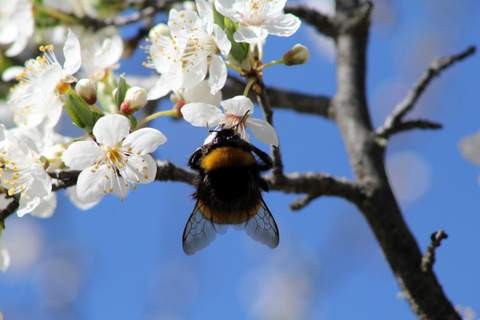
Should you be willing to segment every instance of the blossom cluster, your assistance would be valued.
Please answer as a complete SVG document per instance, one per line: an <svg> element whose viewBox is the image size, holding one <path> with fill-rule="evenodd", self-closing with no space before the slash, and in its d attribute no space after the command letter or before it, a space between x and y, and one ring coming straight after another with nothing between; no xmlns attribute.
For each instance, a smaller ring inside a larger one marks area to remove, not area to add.
<svg viewBox="0 0 480 320"><path fill-rule="evenodd" d="M118 30L114 26L95 30L82 26L79 19L84 16L97 17L101 14L89 5L89 1L65 1L60 7L56 1L14 0L0 3L0 45L6 48L5 56L16 56L28 50L28 44L41 24L37 19L58 19L57 24L48 30L42 30L42 42L49 38L56 45L63 44L62 57L51 43L39 46L40 56L27 60L23 67L11 67L3 72L4 81L18 80L8 96L8 109L12 114L13 126L6 122L0 125L0 206L4 208L15 199L19 205L17 211L18 216L30 214L40 217L50 217L54 212L57 200L54 192L62 182L57 173L63 171L79 171L76 185L67 189L67 193L74 204L83 209L91 208L107 194L112 193L123 199L137 185L152 182L156 177L157 165L152 155L167 139L161 131L147 126L150 121L163 115L181 117L194 126L213 128L217 126L235 128L244 139L248 140L247 127L261 141L269 145L278 145L278 137L273 127L264 120L253 117L254 105L248 95L268 66L281 63L291 65L305 63L309 53L303 46L297 45L279 60L272 63L262 63L264 47L268 35L289 36L296 32L300 25L300 19L283 11L287 0L200 0L170 9L167 23L154 26L148 34L146 67L153 69L160 77L150 89L130 85L124 77L114 74L124 51L124 44ZM229 69L238 73L247 80L245 94L222 101L222 90L226 83ZM155 113L142 118L139 111L149 102L170 95L173 104L172 109ZM63 114L69 117L72 123L84 132L80 137L68 137L60 134L59 125Z"/></svg>

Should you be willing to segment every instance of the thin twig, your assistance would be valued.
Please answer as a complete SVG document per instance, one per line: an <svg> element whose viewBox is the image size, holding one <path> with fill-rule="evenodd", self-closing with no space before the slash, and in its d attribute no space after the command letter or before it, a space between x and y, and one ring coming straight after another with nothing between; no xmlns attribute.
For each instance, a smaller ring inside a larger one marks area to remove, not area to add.
<svg viewBox="0 0 480 320"><path fill-rule="evenodd" d="M389 133L403 131L405 130L397 130L396 127L401 126L405 116L414 108L419 99L433 79L440 75L445 70L456 63L459 62L472 55L476 52L475 46L471 46L457 54L441 58L434 61L427 70L420 78L404 99L395 107L393 112L387 117L383 126L377 130L377 135L384 137L388 137Z"/></svg>
<svg viewBox="0 0 480 320"><path fill-rule="evenodd" d="M0 212L0 228L4 223L5 219L9 217L11 215L17 210L19 206L19 202L18 198L14 197L11 197L12 201L8 204L6 208L1 211Z"/></svg>
<svg viewBox="0 0 480 320"><path fill-rule="evenodd" d="M290 204L290 207L292 211L298 211L304 208L309 205L309 204L320 196L315 194L308 194L304 196L297 199Z"/></svg>
<svg viewBox="0 0 480 320"><path fill-rule="evenodd" d="M315 9L300 5L298 6L291 6L287 7L285 11L289 13L293 14L300 18L305 22L309 24L315 28L318 32L323 34L328 37L335 38L338 28L338 23L335 18L320 12Z"/></svg>
<svg viewBox="0 0 480 320"><path fill-rule="evenodd" d="M447 239L448 235L442 230L438 230L440 231L434 232L431 236L431 242L422 258L421 264L421 268L423 272L426 272L431 271L435 262L436 254L436 250L441 244L442 240Z"/></svg>
<svg viewBox="0 0 480 320"><path fill-rule="evenodd" d="M300 113L318 115L328 119L333 119L333 109L331 106L331 98L326 96L316 95L312 95L269 86L266 90L271 104L272 108L290 110ZM223 90L224 97L232 97L237 95L241 95L245 86L245 82L237 78L230 76ZM254 99L256 94L251 91L250 98Z"/></svg>
<svg viewBox="0 0 480 320"><path fill-rule="evenodd" d="M266 90L266 86L261 79L257 79L257 83L254 87L257 97L258 104L261 106L264 112L266 120L270 125L274 126L273 119L273 114L272 107L269 96ZM278 179L281 179L283 176L283 164L280 150L280 146L272 146L273 170L273 176Z"/></svg>
<svg viewBox="0 0 480 320"><path fill-rule="evenodd" d="M387 129L381 132L377 133L377 136L387 139L391 136L398 133L417 129L420 130L438 130L443 128L443 124L424 119L416 119L414 120L409 120L401 122L395 126Z"/></svg>

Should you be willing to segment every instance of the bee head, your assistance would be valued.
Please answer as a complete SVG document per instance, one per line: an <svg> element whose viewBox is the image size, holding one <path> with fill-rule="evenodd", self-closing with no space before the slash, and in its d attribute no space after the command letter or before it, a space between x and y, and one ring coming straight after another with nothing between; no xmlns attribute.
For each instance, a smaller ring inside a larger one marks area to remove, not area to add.
<svg viewBox="0 0 480 320"><path fill-rule="evenodd" d="M237 139L241 139L240 135L237 131L236 128L226 128L224 124L222 124L210 130L209 129L210 134L205 141L204 144L209 143L218 143L235 140Z"/></svg>

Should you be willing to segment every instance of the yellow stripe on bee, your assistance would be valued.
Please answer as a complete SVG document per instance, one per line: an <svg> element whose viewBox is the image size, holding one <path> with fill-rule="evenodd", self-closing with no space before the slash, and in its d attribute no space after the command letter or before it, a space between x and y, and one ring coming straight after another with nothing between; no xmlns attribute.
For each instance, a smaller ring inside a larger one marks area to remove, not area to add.
<svg viewBox="0 0 480 320"><path fill-rule="evenodd" d="M236 166L248 166L252 165L256 163L255 159L251 153L246 151L239 148L231 147L220 147L216 148L203 157L201 161L201 166L205 171L209 171L221 168Z"/></svg>

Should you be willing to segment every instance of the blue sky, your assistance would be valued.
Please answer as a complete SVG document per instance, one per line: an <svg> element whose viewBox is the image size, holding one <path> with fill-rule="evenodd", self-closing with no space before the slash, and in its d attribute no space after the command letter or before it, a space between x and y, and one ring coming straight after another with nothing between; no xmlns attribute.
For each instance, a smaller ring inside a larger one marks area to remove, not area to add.
<svg viewBox="0 0 480 320"><path fill-rule="evenodd" d="M232 319L308 319L414 319L365 221L356 209L345 201L333 198L321 198L300 212L291 213L288 206L296 197L273 192L264 195L281 231L281 245L275 250L266 249L241 232L230 230L205 250L192 257L184 256L181 247L181 236L184 225L192 209L191 186L175 183L157 183L141 186L122 202L112 196L88 212L79 211L62 196L54 218L41 221L32 217L12 218L8 222L4 243L11 248L12 268L0 276L0 308L8 320L31 319ZM415 115L442 122L446 129L435 132L411 132L393 138L387 154L389 174L407 221L423 249L428 245L430 234L441 227L450 235L438 251L435 269L446 292L454 304L480 313L478 294L480 262L477 235L480 224L480 169L465 160L458 149L459 140L480 130L478 99L480 59L477 55L442 74L418 103ZM474 0L398 1L377 0L368 55L368 96L374 123L378 126L434 58L460 51L472 44L480 45L480 3ZM322 119L278 110L275 120L282 145L286 171L321 171L349 178L352 174L338 130L333 124ZM294 37L286 39L270 38L266 48L267 58L276 58L298 41L310 47L313 57L307 65L293 68L279 67L270 69L264 78L267 84L313 93L333 95L335 91L335 68L324 42L307 27L303 27ZM185 165L189 155L204 140L205 130L192 127L183 122L160 119L153 124L166 134L170 141L157 151L156 157ZM140 65L145 53L140 50L132 59L123 63L121 71L137 74L151 74Z"/></svg>

